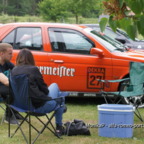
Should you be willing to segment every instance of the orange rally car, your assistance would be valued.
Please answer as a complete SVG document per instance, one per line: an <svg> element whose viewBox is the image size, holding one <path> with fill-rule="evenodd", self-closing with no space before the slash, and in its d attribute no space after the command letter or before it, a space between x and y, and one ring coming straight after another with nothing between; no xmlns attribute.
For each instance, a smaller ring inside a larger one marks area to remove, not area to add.
<svg viewBox="0 0 144 144"><path fill-rule="evenodd" d="M96 79L109 79L113 80L128 77L129 73L129 61L135 61L144 62L144 56L143 52L139 51L130 51L121 45L117 44L116 42L104 39L102 35L101 37L96 31L84 26L65 24L42 23L13 23L9 24L5 24L0 27L0 42L10 43L14 49L14 54L12 60L15 64L15 60L18 53L22 48L29 48L32 52L34 56L37 65L40 71L43 75L45 81L48 85L55 82L59 85L61 90L64 91L94 93L99 93L102 88L106 91L117 91L121 87L121 83L112 84L108 89L99 83Z"/></svg>

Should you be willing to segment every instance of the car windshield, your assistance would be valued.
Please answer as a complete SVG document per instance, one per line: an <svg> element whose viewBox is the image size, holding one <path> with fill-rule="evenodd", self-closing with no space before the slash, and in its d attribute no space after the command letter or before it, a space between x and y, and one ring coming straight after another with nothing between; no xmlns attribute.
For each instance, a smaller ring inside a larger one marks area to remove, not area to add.
<svg viewBox="0 0 144 144"><path fill-rule="evenodd" d="M128 39L132 41L133 41L128 35L126 32L121 29L117 29L117 32L121 33L123 35ZM140 41L140 39L136 38L135 37L135 41Z"/></svg>
<svg viewBox="0 0 144 144"><path fill-rule="evenodd" d="M116 30L127 38L127 39L132 40L125 31L121 30L122 29L118 29Z"/></svg>
<svg viewBox="0 0 144 144"><path fill-rule="evenodd" d="M121 51L122 52L126 51L126 47L122 44L118 42L117 41L112 39L109 37L94 30L90 28L85 28L84 30L87 32L98 41L105 47L110 51L112 52L117 51Z"/></svg>

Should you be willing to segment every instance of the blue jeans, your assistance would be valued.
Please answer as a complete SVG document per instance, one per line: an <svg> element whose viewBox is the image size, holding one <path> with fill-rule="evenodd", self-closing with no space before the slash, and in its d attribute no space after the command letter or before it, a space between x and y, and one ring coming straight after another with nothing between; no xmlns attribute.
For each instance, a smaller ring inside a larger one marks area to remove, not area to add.
<svg viewBox="0 0 144 144"><path fill-rule="evenodd" d="M55 110L56 110L55 119L56 124L60 125L61 127L62 123L62 119L63 111L64 111L63 107L59 107L58 104L59 103L54 100L50 100L52 101L47 101L44 105L36 109L36 112L45 113L49 113ZM61 92L57 84L56 83L52 83L52 84L48 87L49 91L48 97L49 95L52 99L60 97L63 97L62 105L65 105L65 98L63 98L69 94L66 92Z"/></svg>

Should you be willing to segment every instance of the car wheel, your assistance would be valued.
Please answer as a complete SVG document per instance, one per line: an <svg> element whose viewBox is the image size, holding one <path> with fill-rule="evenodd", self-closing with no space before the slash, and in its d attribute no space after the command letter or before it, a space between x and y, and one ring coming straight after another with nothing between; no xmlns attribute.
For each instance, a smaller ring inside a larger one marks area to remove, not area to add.
<svg viewBox="0 0 144 144"><path fill-rule="evenodd" d="M128 104L133 105L135 103L139 103L139 108L142 107L144 107L144 95L142 95L138 97L131 97L123 98L122 101L123 104ZM126 87L128 86L124 85L124 83L127 84L130 82L128 81L126 81L122 83L120 88L121 90L125 90L128 88Z"/></svg>

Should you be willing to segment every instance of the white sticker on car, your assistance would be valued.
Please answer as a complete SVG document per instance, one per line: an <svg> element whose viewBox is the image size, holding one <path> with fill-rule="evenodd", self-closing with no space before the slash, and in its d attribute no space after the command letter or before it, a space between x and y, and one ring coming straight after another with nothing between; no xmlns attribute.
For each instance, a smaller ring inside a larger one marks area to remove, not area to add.
<svg viewBox="0 0 144 144"><path fill-rule="evenodd" d="M75 76L75 69L73 68L68 68L64 66L54 67L42 66L38 66L39 69L42 74L47 75L53 75L63 77L63 76L67 76L71 77Z"/></svg>

